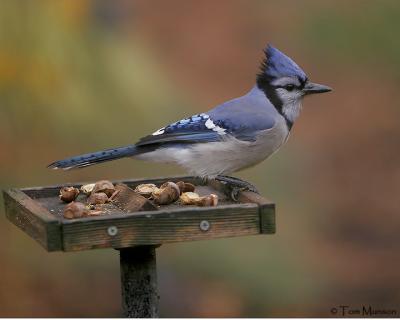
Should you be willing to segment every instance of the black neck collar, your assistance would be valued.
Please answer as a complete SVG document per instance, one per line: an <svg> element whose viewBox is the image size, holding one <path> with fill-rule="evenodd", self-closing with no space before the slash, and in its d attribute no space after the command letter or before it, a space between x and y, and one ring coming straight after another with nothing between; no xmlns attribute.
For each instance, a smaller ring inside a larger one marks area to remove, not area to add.
<svg viewBox="0 0 400 320"><path fill-rule="evenodd" d="M287 126L289 130L290 131L293 125L293 122L289 120L285 114L284 114L282 109L283 107L283 103L281 99L279 97L276 91L275 87L271 86L267 78L258 76L257 79L257 87L264 92L264 93L268 99L273 105L279 113L280 114L282 115L286 122Z"/></svg>

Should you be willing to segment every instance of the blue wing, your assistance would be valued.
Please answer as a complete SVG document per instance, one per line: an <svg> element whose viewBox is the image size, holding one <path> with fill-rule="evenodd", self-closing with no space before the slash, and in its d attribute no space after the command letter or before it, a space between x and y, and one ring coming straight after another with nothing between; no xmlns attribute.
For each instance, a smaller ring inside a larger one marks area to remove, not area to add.
<svg viewBox="0 0 400 320"><path fill-rule="evenodd" d="M158 130L152 134L140 139L136 146L142 146L152 144L175 143L192 143L205 142L220 141L224 133L221 131L212 130L210 123L210 118L207 114L201 113L203 114L197 114L179 121L171 124Z"/></svg>
<svg viewBox="0 0 400 320"><path fill-rule="evenodd" d="M161 128L152 134L140 139L136 146L143 146L178 143L196 143L221 141L228 136L232 136L240 140L249 141L254 141L260 131L272 128L275 123L275 118L278 114L276 110L260 90L253 89L246 95L220 105L206 113L197 114Z"/></svg>

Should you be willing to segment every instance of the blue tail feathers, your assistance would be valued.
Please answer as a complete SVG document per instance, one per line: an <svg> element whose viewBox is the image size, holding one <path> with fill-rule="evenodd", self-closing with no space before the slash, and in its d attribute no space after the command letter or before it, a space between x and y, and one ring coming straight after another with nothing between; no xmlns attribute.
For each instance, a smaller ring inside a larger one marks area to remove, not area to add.
<svg viewBox="0 0 400 320"><path fill-rule="evenodd" d="M62 169L66 170L76 168L80 168L104 162L118 159L120 158L133 156L138 153L135 145L130 145L128 146L120 147L81 155L57 161L49 165L48 168L57 169Z"/></svg>

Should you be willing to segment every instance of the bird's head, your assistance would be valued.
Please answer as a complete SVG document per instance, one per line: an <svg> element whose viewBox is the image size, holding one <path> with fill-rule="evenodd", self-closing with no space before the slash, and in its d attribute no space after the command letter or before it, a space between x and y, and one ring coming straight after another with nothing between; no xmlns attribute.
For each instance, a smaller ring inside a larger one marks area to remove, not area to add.
<svg viewBox="0 0 400 320"><path fill-rule="evenodd" d="M310 94L329 92L331 88L327 86L315 83L309 81L305 73L294 61L277 49L270 45L265 48L265 58L262 63L260 71L257 76L257 84L260 89L264 91L268 98L291 125L299 114L303 97Z"/></svg>

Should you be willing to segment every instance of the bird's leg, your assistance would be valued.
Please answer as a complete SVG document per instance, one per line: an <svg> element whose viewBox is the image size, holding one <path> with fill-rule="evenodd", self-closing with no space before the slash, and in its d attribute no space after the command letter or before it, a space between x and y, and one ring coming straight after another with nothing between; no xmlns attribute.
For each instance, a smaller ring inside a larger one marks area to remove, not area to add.
<svg viewBox="0 0 400 320"><path fill-rule="evenodd" d="M237 198L240 192L243 191L250 191L259 194L259 193L256 187L250 183L234 177L221 175L215 176L215 180L223 183L229 187L231 193L231 197L234 201L238 201Z"/></svg>

